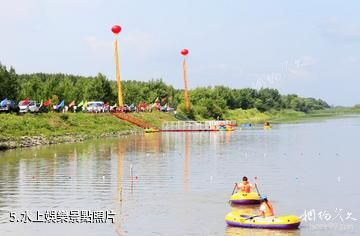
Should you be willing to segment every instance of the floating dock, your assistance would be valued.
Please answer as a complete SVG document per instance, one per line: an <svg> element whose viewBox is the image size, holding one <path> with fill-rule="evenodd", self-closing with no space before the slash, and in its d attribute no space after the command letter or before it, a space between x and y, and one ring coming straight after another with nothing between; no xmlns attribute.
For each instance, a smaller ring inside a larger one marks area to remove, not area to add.
<svg viewBox="0 0 360 236"><path fill-rule="evenodd" d="M126 121L144 129L146 133L161 132L202 132L225 131L233 131L236 125L236 121L228 120L201 121L179 121L163 122L161 129L158 128L153 125L148 123L129 114L118 112L114 113L111 114L121 120Z"/></svg>
<svg viewBox="0 0 360 236"><path fill-rule="evenodd" d="M163 132L208 132L219 131L221 126L225 127L226 126L235 126L237 122L233 121L174 121L170 122L164 122L160 131Z"/></svg>

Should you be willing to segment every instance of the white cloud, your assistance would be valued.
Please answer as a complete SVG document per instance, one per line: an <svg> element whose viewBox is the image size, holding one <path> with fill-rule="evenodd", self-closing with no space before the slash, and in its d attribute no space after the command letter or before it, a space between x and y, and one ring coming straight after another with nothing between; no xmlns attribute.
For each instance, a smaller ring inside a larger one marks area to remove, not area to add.
<svg viewBox="0 0 360 236"><path fill-rule="evenodd" d="M91 51L96 53L101 52L108 51L112 50L112 46L113 46L112 42L110 40L106 40L98 39L97 37L93 36L88 36L84 38L85 44L89 47Z"/></svg>
<svg viewBox="0 0 360 236"><path fill-rule="evenodd" d="M304 56L294 60L294 64L289 65L289 67L287 71L290 75L292 75L296 77L306 78L310 78L311 70L312 72L313 67L319 63L318 59L312 56Z"/></svg>
<svg viewBox="0 0 360 236"><path fill-rule="evenodd" d="M124 33L124 37L119 36L119 43L124 45L124 50L128 51L126 52L131 52L131 56L139 60L145 60L152 56L154 54L159 54L161 51L161 45L160 41L156 39L150 34L146 32L138 31L132 31L125 34Z"/></svg>
<svg viewBox="0 0 360 236"><path fill-rule="evenodd" d="M338 40L348 42L350 41L355 42L360 42L360 23L347 21L347 22L336 17L331 17L327 19L326 19L324 24L321 27L325 36L326 37L333 40Z"/></svg>
<svg viewBox="0 0 360 236"><path fill-rule="evenodd" d="M3 21L4 19L11 20L21 20L26 18L30 16L30 11L31 13L32 7L30 1L24 0L13 0L11 1L2 1L1 4L0 17Z"/></svg>
<svg viewBox="0 0 360 236"><path fill-rule="evenodd" d="M297 65L299 67L304 67L313 66L317 64L318 64L318 59L312 56L304 56L302 57L301 57L296 60L295 61L295 65Z"/></svg>

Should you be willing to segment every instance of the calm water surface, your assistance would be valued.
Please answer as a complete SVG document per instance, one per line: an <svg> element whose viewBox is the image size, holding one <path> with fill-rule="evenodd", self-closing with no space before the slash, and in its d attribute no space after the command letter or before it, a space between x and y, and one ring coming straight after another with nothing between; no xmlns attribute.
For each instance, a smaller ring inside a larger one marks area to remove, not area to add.
<svg viewBox="0 0 360 236"><path fill-rule="evenodd" d="M360 173L360 116L309 123L275 125L272 130L250 129L233 132L201 133L173 133L149 134L120 138L19 150L0 152L0 235L181 235L360 235L360 191L359 187ZM235 182L240 180L244 174L252 179L257 176L260 193L267 194L275 209L277 215L293 214L305 217L300 229L293 231L257 230L226 227L224 220L225 214L232 210L239 211L257 211L256 207L248 208L230 207L227 203ZM113 210L116 214L114 224L108 223L99 224L9 223L11 211L18 215L26 210L31 212L51 210Z"/></svg>

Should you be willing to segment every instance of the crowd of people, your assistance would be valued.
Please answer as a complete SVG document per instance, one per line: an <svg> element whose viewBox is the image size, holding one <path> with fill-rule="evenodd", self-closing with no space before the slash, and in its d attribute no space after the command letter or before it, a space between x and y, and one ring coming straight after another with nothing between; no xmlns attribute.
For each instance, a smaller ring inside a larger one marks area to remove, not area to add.
<svg viewBox="0 0 360 236"><path fill-rule="evenodd" d="M151 112L155 110L163 112L169 112L175 110L167 104L161 105L160 102L156 101L152 104L148 104L144 102L137 105L133 104L129 105L125 104L121 107L116 104L112 105L108 102L98 101L82 101L78 103L74 101L66 104L64 100L60 102L55 102L50 99L44 102L43 101L39 102L27 98L23 100L18 103L14 101L4 98L0 103L0 111L9 112L15 112L24 113L29 112L33 113L42 112L47 112L51 111L64 113L67 112L90 112L94 113L115 112Z"/></svg>

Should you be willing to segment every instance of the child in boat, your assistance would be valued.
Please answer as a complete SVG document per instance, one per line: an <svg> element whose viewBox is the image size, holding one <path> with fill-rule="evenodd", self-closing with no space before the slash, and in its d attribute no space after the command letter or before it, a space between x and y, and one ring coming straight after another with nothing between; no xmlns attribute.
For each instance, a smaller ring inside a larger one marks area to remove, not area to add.
<svg viewBox="0 0 360 236"><path fill-rule="evenodd" d="M237 191L242 192L250 193L252 188L253 190L254 188L254 186L249 182L247 177L245 175L242 180L243 180L242 183L239 184L238 182L237 187Z"/></svg>
<svg viewBox="0 0 360 236"><path fill-rule="evenodd" d="M267 196L262 196L262 199L263 201L260 207L259 212L260 210L260 215L264 217L274 216L274 211L272 206L268 201Z"/></svg>

